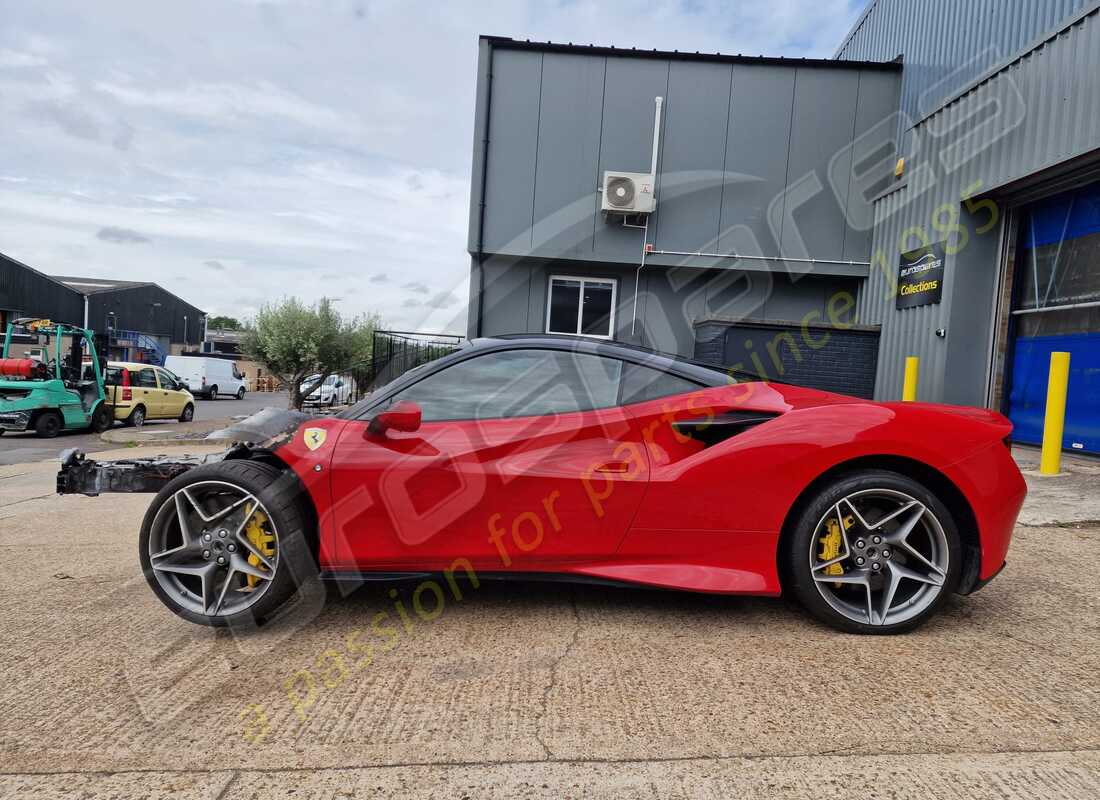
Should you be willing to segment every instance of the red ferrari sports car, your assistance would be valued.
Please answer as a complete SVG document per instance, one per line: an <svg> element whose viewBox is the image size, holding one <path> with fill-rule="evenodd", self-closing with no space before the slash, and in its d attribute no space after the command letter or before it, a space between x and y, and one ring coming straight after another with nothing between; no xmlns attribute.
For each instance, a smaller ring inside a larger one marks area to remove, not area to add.
<svg viewBox="0 0 1100 800"><path fill-rule="evenodd" d="M916 403L880 403L734 375L715 367L617 343L552 335L479 339L445 357L418 367L334 417L269 409L227 430L233 445L217 457L96 462L75 451L66 452L57 482L60 493L157 492L140 532L140 562L151 588L172 611L193 622L217 626L268 619L311 579L356 580L438 575L455 587L457 579L548 576L733 594L794 595L819 620L851 633L895 633L910 630L931 616L950 593L972 593L1000 572L1026 488L1006 442L1012 426L1002 414L980 409Z"/></svg>

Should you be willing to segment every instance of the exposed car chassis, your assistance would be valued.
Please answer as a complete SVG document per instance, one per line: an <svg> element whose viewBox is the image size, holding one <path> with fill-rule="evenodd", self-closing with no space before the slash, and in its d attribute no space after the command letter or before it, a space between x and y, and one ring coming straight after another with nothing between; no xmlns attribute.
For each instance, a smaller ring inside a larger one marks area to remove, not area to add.
<svg viewBox="0 0 1100 800"><path fill-rule="evenodd" d="M61 467L57 475L57 493L62 494L80 494L95 496L105 493L155 493L174 478L198 466L231 459L250 458L258 452L266 452L286 443L302 423L312 417L299 412L268 408L246 419L237 421L225 429L213 433L206 438L233 443L226 451L202 456L171 457L166 455L99 462L87 458L84 452L75 448L64 451L60 456Z"/></svg>
<svg viewBox="0 0 1100 800"><path fill-rule="evenodd" d="M222 460L229 454L218 454L214 456L188 456L176 457L160 456L99 462L87 458L84 452L75 448L64 451L61 455L61 468L57 475L57 493L62 494L81 494L89 496L97 496L104 493L156 493L169 481L197 466Z"/></svg>

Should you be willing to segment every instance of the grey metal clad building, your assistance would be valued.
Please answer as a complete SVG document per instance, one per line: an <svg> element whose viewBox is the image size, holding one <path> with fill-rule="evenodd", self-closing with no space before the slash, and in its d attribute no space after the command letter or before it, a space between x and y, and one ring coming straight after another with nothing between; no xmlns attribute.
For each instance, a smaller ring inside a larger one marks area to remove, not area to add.
<svg viewBox="0 0 1100 800"><path fill-rule="evenodd" d="M866 186L851 192L890 135L881 122L897 108L901 68L898 64L693 54L533 43L483 36L480 47L469 249L472 257L470 335L546 331L611 337L689 354L714 350L718 358L751 364L756 353L750 331L761 325L760 356L772 360L763 346L777 325L797 335L804 320L814 329L837 317L845 326L826 335L820 358L791 357L788 345L775 355L795 373L817 369L826 385L838 375L826 360L846 365L850 355L862 354L861 374L874 375L874 347L866 348L867 331L848 324L858 286L868 277L872 206ZM657 211L647 217L602 213L602 180L605 171L648 173L656 160L653 187L642 181L637 190L657 193ZM881 190L889 173L885 163L877 173ZM664 100L655 136L655 101ZM652 249L640 271L644 242ZM731 349L730 328L740 343ZM860 345L846 352L849 337Z"/></svg>
<svg viewBox="0 0 1100 800"><path fill-rule="evenodd" d="M608 337L692 355L786 380L884 399L900 399L905 357L921 357L919 399L999 408L1014 420L1017 440L1035 442L1040 438L1049 356L1054 349L1072 353L1065 447L1100 453L1100 1L1070 0L872 0L831 60L780 59L541 44L484 36L480 41L469 240L471 267L470 335L546 331Z"/></svg>
<svg viewBox="0 0 1100 800"><path fill-rule="evenodd" d="M875 200L871 260L877 264L860 290L858 312L861 322L882 326L875 395L895 399L900 394L904 356L921 356L921 399L996 407L1011 416L1018 441L1040 441L1050 352L1060 350L1072 353L1065 447L1100 453L1100 3L1071 0L922 1L874 0L838 51L838 58L903 58L898 155L906 157L905 175ZM942 301L902 308L893 292L902 252L927 244L943 246Z"/></svg>

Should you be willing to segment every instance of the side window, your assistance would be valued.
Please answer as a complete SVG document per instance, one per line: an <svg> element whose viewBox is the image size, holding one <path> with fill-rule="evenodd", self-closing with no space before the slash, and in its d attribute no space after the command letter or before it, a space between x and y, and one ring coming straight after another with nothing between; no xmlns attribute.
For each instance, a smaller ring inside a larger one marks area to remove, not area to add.
<svg viewBox="0 0 1100 800"><path fill-rule="evenodd" d="M613 337L616 280L554 275L549 280L546 329L548 333L574 334L609 339Z"/></svg>
<svg viewBox="0 0 1100 800"><path fill-rule="evenodd" d="M622 381L622 404L627 405L690 392L702 388L700 384L656 369L634 364L625 364Z"/></svg>
<svg viewBox="0 0 1100 800"><path fill-rule="evenodd" d="M616 406L623 363L616 359L552 350L515 350L487 354L463 361L427 377L394 396L393 400L411 400L421 406L423 421L460 420L479 420L567 413Z"/></svg>
<svg viewBox="0 0 1100 800"><path fill-rule="evenodd" d="M155 370L152 368L142 368L138 374L138 379L135 384L143 388L158 388Z"/></svg>
<svg viewBox="0 0 1100 800"><path fill-rule="evenodd" d="M180 379L172 372L166 369L161 369L158 372L162 389L163 388L174 389L177 385L181 383Z"/></svg>

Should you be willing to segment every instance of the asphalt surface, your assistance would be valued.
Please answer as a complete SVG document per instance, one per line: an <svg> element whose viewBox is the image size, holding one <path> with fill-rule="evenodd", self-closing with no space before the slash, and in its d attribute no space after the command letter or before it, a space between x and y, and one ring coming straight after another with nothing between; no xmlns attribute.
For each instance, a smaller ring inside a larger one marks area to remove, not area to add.
<svg viewBox="0 0 1100 800"><path fill-rule="evenodd" d="M377 797L657 797L1070 799L1100 798L1100 549L1100 518L1076 519L1100 491L1096 463L1076 462L1067 475L1047 479L1028 474L1032 490L1003 575L975 596L951 599L942 614L917 632L903 637L854 637L820 627L785 601L553 584L483 584L448 603L439 618L398 631L393 649L367 657L358 646L376 614L410 606L410 586L371 585L345 597L333 589L290 619L242 636L199 628L172 616L153 596L139 572L135 542L148 496L56 497L49 462L0 467L0 716L0 797L372 798Z"/></svg>
<svg viewBox="0 0 1100 800"><path fill-rule="evenodd" d="M62 450L77 447L89 453L100 452L116 448L117 444L103 442L98 434L72 431L63 432L53 439L40 439L32 432L16 433L6 432L0 438L0 466L55 458ZM268 406L286 407L288 395L284 392L272 393L246 393L244 400L226 399L211 400L195 399L195 421L223 419L238 415L250 415ZM173 420L149 420L142 430L161 430L175 428L180 424ZM114 430L124 430L122 423L116 423Z"/></svg>

